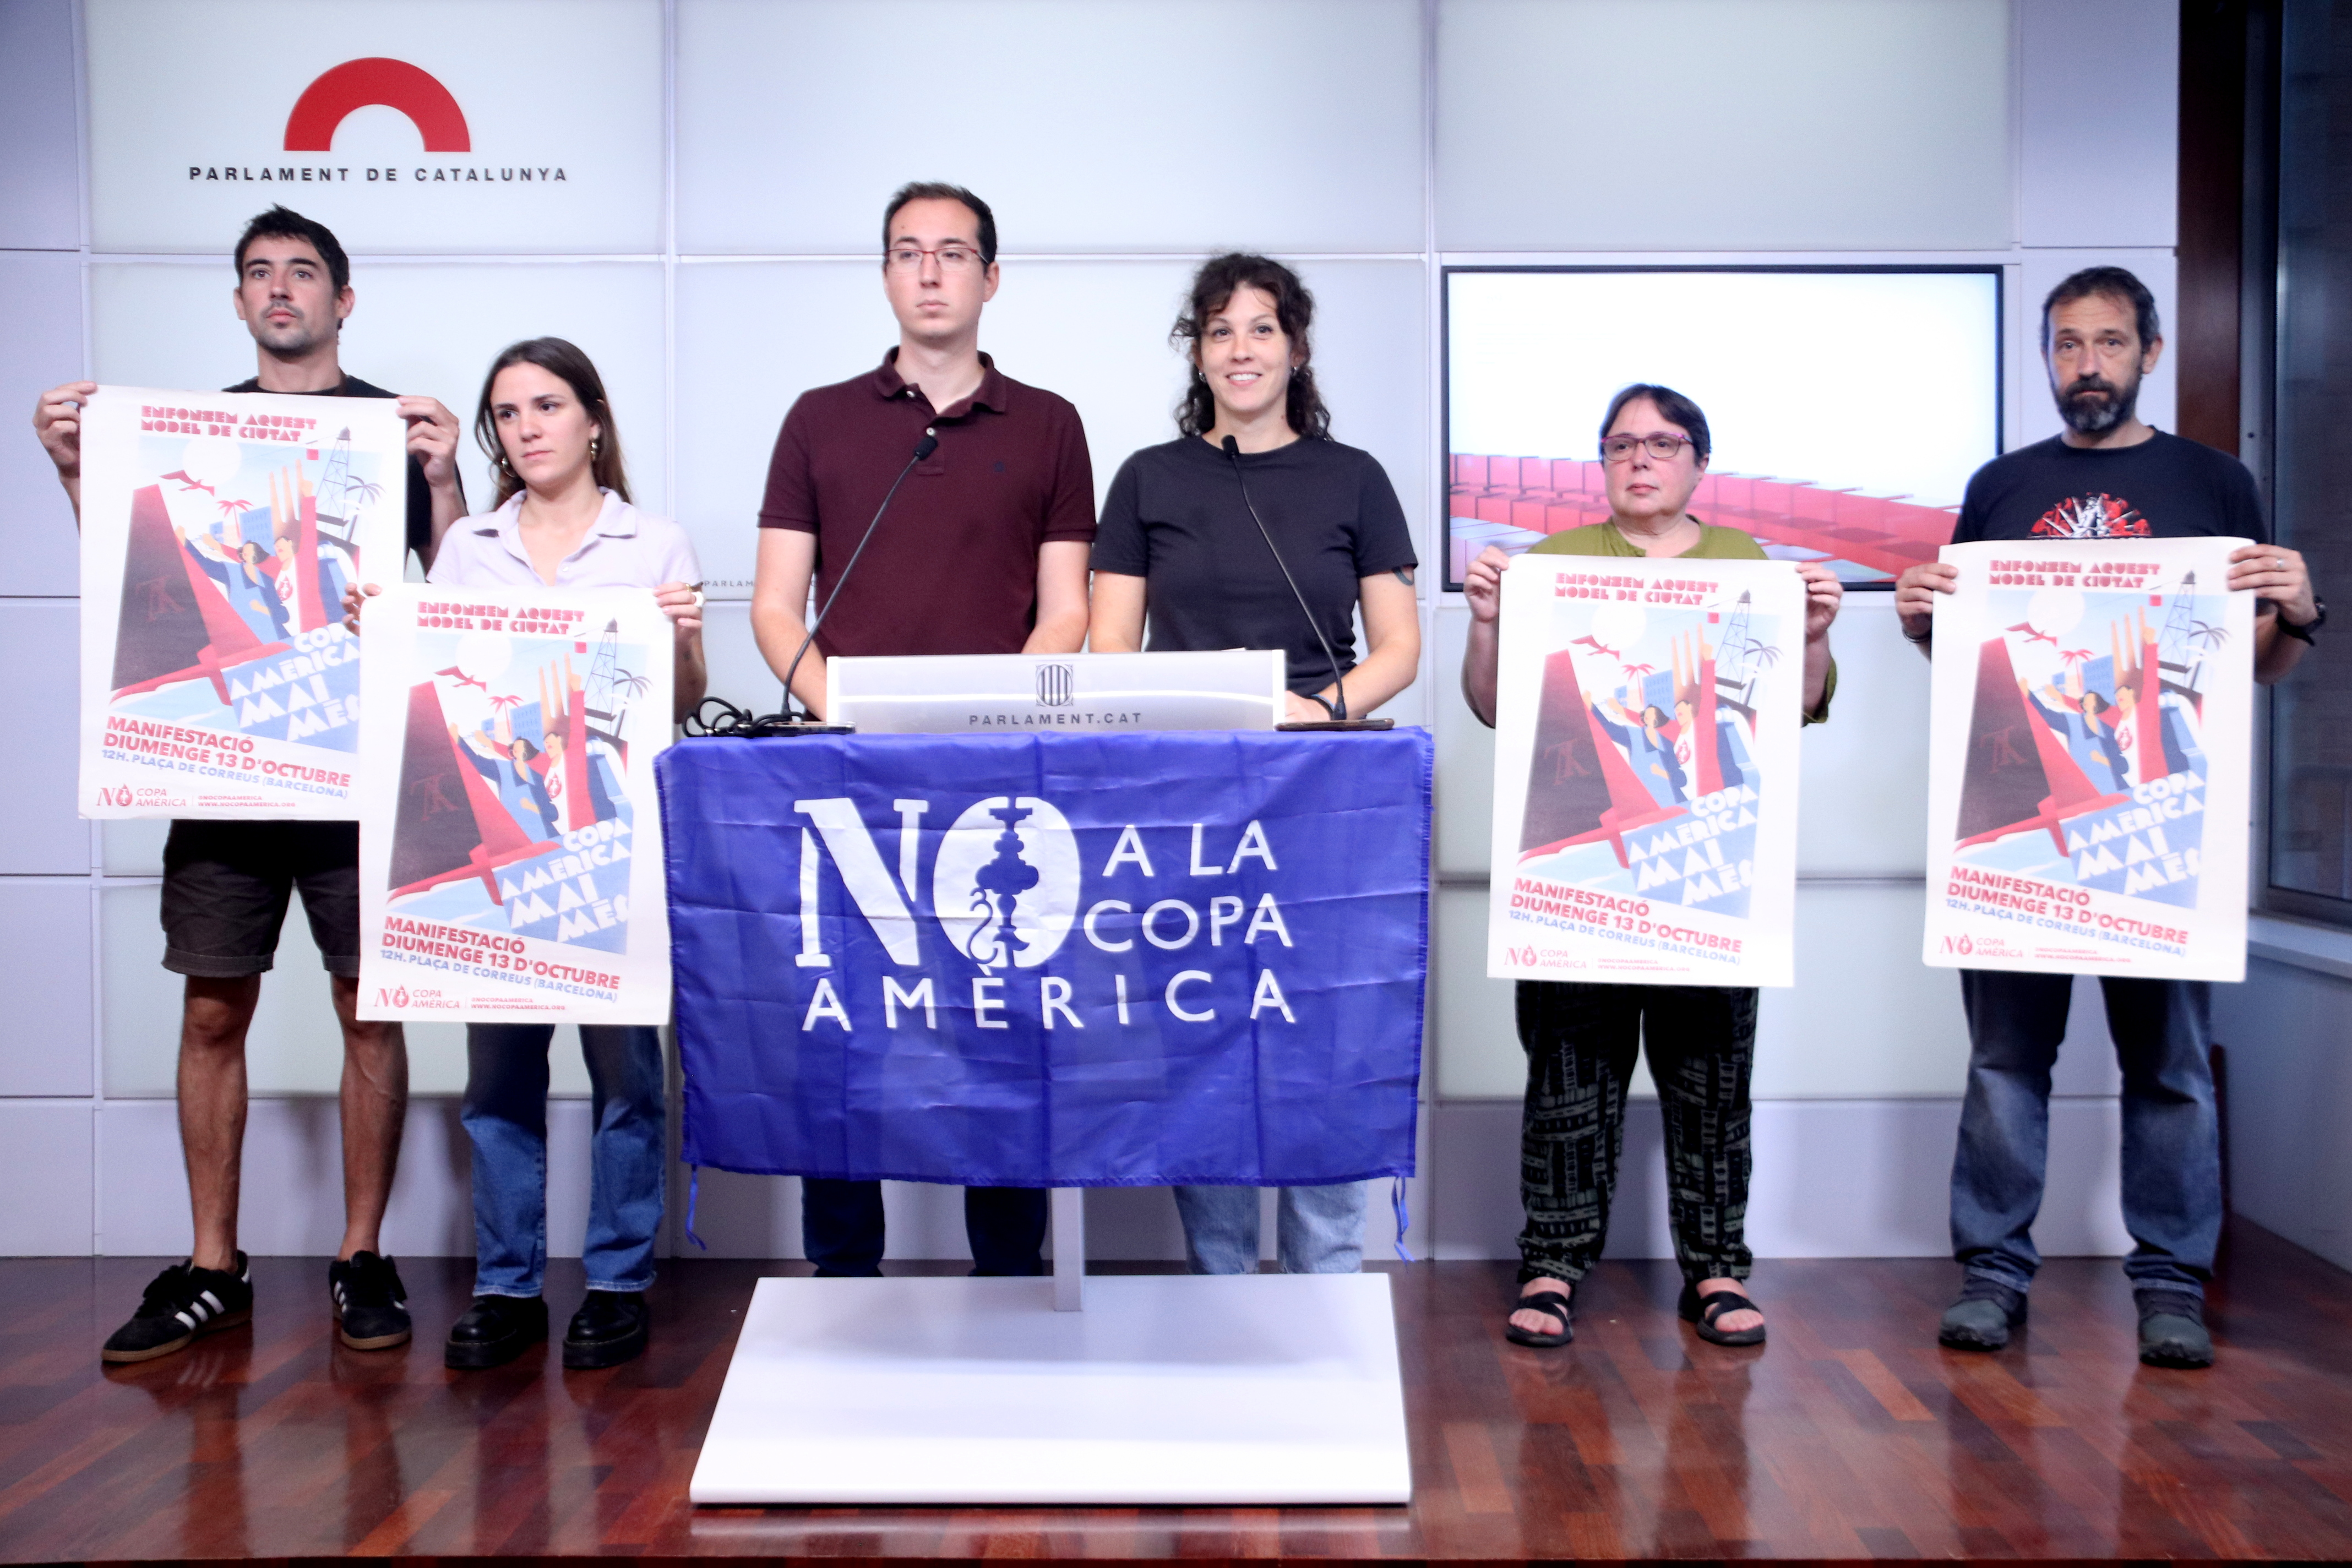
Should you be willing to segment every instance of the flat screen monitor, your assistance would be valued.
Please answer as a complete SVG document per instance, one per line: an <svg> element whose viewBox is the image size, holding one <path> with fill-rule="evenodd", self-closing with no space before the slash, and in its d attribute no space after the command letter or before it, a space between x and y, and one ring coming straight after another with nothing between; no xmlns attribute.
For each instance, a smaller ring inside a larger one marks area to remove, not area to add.
<svg viewBox="0 0 2352 1568"><path fill-rule="evenodd" d="M2001 270L1988 267L1656 268L1461 267L1445 271L1446 588L1458 588L1468 563L1490 543L1516 554L1552 531L1604 521L1610 516L1598 426L1614 393L1637 381L1675 388L1704 410L1714 451L1688 510L1702 521L1747 530L1772 558L1828 563L1851 587L1889 587L1901 571L1948 543L1969 476L2001 450Z"/></svg>

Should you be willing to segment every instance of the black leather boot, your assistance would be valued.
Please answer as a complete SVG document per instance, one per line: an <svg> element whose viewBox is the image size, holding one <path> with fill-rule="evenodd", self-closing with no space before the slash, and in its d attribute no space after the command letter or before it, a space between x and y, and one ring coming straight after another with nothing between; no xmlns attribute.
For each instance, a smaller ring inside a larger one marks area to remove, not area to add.
<svg viewBox="0 0 2352 1568"><path fill-rule="evenodd" d="M570 1370L593 1370L618 1365L641 1354L648 1343L649 1314L643 1291L614 1291L591 1289L569 1324L563 1348L563 1365Z"/></svg>
<svg viewBox="0 0 2352 1568"><path fill-rule="evenodd" d="M457 1370L481 1370L507 1364L548 1338L548 1315L544 1299L484 1295L476 1297L470 1308L451 1329L445 1349L445 1365Z"/></svg>

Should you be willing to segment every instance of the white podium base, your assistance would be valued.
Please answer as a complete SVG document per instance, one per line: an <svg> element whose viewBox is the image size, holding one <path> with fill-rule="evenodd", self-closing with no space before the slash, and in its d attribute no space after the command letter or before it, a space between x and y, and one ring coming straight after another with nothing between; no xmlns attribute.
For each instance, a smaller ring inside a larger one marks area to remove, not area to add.
<svg viewBox="0 0 2352 1568"><path fill-rule="evenodd" d="M1055 1311L1051 1279L898 1278L874 1279L763 1279L758 1284L690 1485L694 1504L1405 1504L1412 1481L1388 1279L1368 1275L1089 1276L1084 1311Z"/></svg>

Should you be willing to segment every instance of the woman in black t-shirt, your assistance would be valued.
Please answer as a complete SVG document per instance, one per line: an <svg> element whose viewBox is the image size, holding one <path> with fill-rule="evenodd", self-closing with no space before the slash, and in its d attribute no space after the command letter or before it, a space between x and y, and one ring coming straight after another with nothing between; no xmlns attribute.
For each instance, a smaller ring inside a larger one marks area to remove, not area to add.
<svg viewBox="0 0 2352 1568"><path fill-rule="evenodd" d="M1412 547L1402 510L1382 468L1369 453L1333 441L1310 367L1311 295L1291 269L1265 257L1234 254L1214 258L1199 269L1171 337L1188 344L1192 373L1174 441L1132 454L1112 482L1094 542L1090 648L1099 653L1139 650L1162 650L1283 648L1289 663L1285 721L1323 719L1367 715L1413 681L1421 651ZM1355 1272L1360 1268L1365 1188L1362 1183L1281 1189L1277 1251L1285 1272ZM1191 1266L1198 1273L1254 1272L1258 1259L1259 1194L1248 1186L1177 1186ZM1360 607L1368 650L1357 662L1353 625ZM1280 548L1278 564L1259 522Z"/></svg>
<svg viewBox="0 0 2352 1568"><path fill-rule="evenodd" d="M1417 562L1402 509L1382 468L1370 454L1332 440L1310 366L1311 296L1291 269L1265 257L1234 254L1203 264L1171 337L1188 343L1192 373L1174 441L1138 451L1123 464L1108 494L1094 548L1090 647L1097 652L1135 651L1147 646L1154 651L1280 647L1288 656L1287 721L1331 718L1343 677L1348 715L1364 717L1414 680L1421 647L1412 573ZM1313 615L1311 626L1249 510L1252 502ZM1354 621L1360 607L1369 648L1355 661Z"/></svg>

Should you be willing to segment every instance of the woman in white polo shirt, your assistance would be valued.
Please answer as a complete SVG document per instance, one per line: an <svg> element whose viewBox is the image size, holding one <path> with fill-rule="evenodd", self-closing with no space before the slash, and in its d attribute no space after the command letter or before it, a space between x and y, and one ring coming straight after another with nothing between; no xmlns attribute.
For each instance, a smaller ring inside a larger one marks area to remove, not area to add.
<svg viewBox="0 0 2352 1568"><path fill-rule="evenodd" d="M676 712L690 712L706 690L698 563L682 528L630 503L620 441L600 375L583 352L561 338L539 338L512 344L495 359L479 400L475 434L495 466L499 504L449 529L440 543L428 581L451 586L633 586L651 589L675 630ZM468 1079L460 1117L471 1141L478 1255L475 1301L449 1332L444 1361L454 1369L502 1365L544 1340L546 1108L551 1024L474 1024L467 1026ZM588 1294L566 1331L564 1364L574 1369L609 1366L638 1355L646 1344L648 1318L643 1293L652 1280L655 1239L663 1211L667 1152L664 1058L653 1026L582 1026L579 1031L591 1079L593 1119L590 1206L583 1251Z"/></svg>

